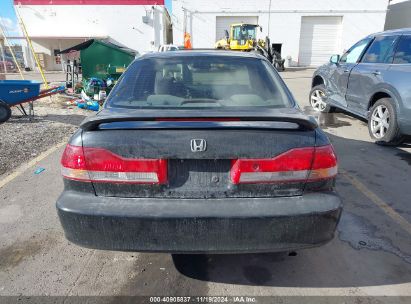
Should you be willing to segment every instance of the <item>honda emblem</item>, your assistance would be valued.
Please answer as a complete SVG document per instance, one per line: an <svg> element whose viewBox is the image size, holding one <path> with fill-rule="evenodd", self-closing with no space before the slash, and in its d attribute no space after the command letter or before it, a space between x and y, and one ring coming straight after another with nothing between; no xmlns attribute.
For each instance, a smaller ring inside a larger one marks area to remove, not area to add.
<svg viewBox="0 0 411 304"><path fill-rule="evenodd" d="M206 140L204 139L191 139L191 151L194 152L201 152L206 151Z"/></svg>

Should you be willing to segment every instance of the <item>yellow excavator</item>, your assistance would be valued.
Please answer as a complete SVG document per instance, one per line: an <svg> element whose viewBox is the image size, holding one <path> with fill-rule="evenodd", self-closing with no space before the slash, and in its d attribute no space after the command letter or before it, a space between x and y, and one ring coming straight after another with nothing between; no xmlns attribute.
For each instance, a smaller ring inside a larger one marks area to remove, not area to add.
<svg viewBox="0 0 411 304"><path fill-rule="evenodd" d="M231 24L230 29L230 34L226 29L225 34L225 38L218 40L215 44L215 49L220 49L251 52L252 51L257 52L267 58L274 66L278 70L284 70L284 64L285 60L281 58L280 54L271 48L270 41L267 36L265 40L259 39L257 41L257 31L259 28L261 32L263 28L259 25L253 24L240 23L236 24Z"/></svg>

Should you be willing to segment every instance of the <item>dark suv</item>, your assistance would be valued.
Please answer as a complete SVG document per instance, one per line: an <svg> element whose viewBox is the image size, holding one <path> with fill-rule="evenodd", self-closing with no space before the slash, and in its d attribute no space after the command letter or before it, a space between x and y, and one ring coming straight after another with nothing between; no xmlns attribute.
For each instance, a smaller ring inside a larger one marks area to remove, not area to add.
<svg viewBox="0 0 411 304"><path fill-rule="evenodd" d="M411 29L401 29L373 34L361 40L355 44L342 56L334 55L330 58L330 62L318 68L313 75L312 88L309 96L311 105L316 111L329 112L335 108L339 108L364 118L368 119L369 135L379 143L386 144L397 144L401 142L404 135L411 135Z"/></svg>

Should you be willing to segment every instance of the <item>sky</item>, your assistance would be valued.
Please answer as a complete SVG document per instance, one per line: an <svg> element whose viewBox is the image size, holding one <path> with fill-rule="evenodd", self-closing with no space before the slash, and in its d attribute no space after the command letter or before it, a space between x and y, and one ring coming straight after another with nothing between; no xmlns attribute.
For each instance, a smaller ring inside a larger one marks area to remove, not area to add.
<svg viewBox="0 0 411 304"><path fill-rule="evenodd" d="M4 28L8 35L13 36L19 35L19 31L18 29L17 22L13 6L13 0L0 0L0 20L1 24ZM172 0L165 0L165 4L171 13Z"/></svg>
<svg viewBox="0 0 411 304"><path fill-rule="evenodd" d="M165 0L165 4L169 11L171 12L172 8L172 0Z"/></svg>
<svg viewBox="0 0 411 304"><path fill-rule="evenodd" d="M0 20L1 24L5 30L10 35L15 35L19 33L18 31L16 18L15 13L13 7L13 0L0 0Z"/></svg>

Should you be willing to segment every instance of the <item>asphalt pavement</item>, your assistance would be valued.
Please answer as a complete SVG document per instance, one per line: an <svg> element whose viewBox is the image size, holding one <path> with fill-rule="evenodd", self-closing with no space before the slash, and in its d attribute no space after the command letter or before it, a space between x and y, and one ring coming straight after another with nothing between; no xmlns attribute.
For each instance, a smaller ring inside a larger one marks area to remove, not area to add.
<svg viewBox="0 0 411 304"><path fill-rule="evenodd" d="M366 303L386 303L380 296L396 296L394 303L411 303L411 145L405 144L399 147L380 147L371 142L365 122L344 113L316 115L334 145L339 159L340 171L337 181L337 189L344 202L344 210L335 239L322 247L287 253L227 255L190 255L172 256L168 254L114 252L84 249L68 242L65 238L55 210L55 202L63 187L60 172L59 160L63 146L57 146L14 172L11 176L0 178L0 296L30 296L49 295L65 297L75 295L85 296L118 295L175 296L205 296L209 295L242 296L347 296L351 299L360 295ZM312 70L282 72L284 79L303 109L309 113L308 99ZM33 174L39 166L46 170L39 174Z"/></svg>

